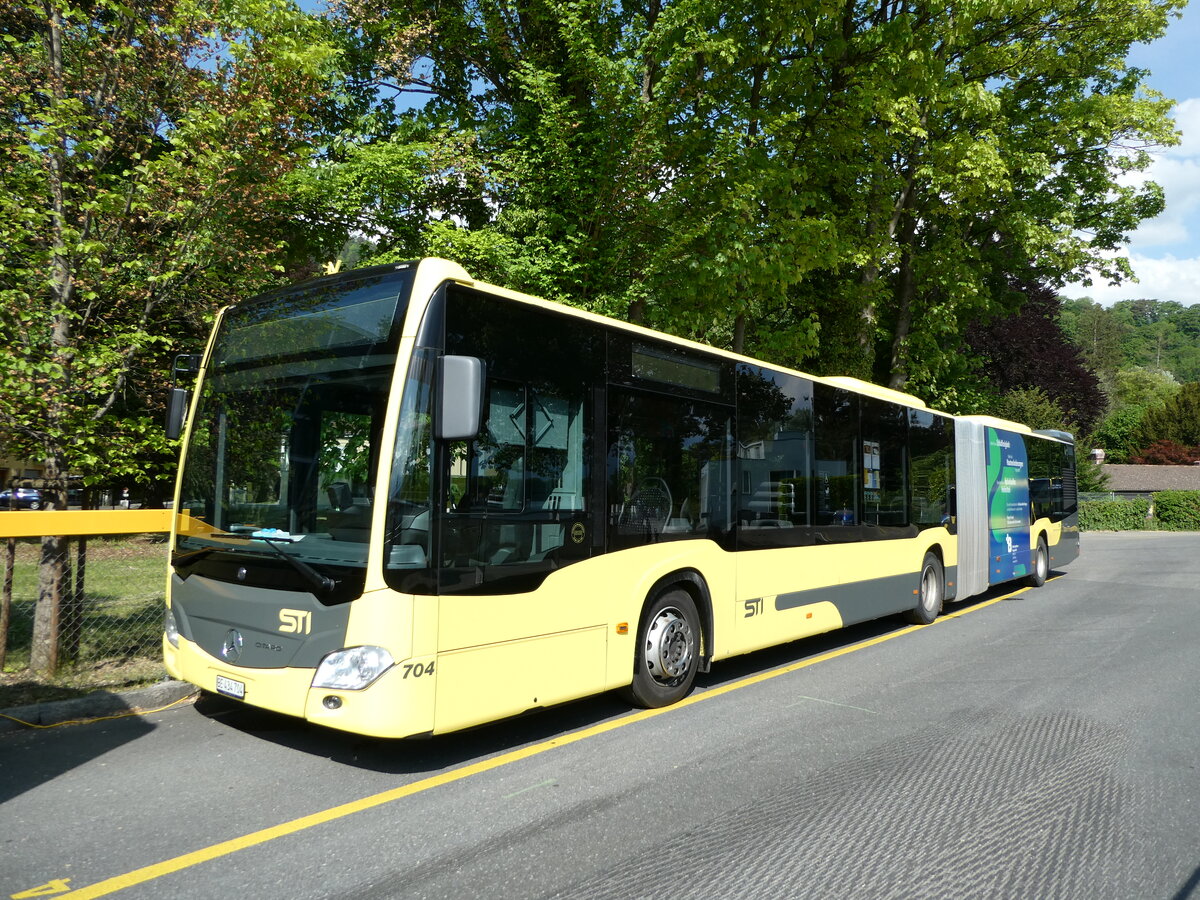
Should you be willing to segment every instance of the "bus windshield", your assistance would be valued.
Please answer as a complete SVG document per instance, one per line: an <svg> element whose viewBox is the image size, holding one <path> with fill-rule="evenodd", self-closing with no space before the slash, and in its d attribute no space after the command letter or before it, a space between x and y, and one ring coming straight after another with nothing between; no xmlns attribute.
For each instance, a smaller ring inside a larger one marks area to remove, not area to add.
<svg viewBox="0 0 1200 900"><path fill-rule="evenodd" d="M399 333L412 282L413 266L404 265L364 270L319 285L282 291L228 311L221 324L203 383L182 473L181 508L203 524L178 537L176 569L201 564L218 578L229 566L214 566L214 561L229 552L300 561L301 575L333 578L355 569L365 571L376 463Z"/></svg>

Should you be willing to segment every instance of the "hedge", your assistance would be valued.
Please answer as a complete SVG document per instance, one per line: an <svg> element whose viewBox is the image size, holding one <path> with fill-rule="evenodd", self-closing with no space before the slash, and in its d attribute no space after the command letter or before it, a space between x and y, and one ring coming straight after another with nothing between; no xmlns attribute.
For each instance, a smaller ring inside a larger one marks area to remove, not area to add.
<svg viewBox="0 0 1200 900"><path fill-rule="evenodd" d="M1097 530L1114 531L1143 530L1200 531L1200 491L1164 491L1152 493L1151 500L1142 499L1081 501L1079 505L1079 522L1081 531Z"/></svg>
<svg viewBox="0 0 1200 900"><path fill-rule="evenodd" d="M1080 501L1079 506L1079 524L1081 531L1117 531L1142 530L1147 528L1151 501L1144 499L1130 499L1126 500Z"/></svg>
<svg viewBox="0 0 1200 900"><path fill-rule="evenodd" d="M1165 530L1180 531L1200 531L1200 491L1165 491L1153 493L1154 515L1158 528Z"/></svg>

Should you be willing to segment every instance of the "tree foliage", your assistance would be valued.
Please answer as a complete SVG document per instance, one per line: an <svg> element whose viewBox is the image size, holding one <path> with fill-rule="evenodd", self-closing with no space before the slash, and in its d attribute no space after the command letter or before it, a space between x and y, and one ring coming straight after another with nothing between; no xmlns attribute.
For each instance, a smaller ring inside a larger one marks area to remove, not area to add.
<svg viewBox="0 0 1200 900"><path fill-rule="evenodd" d="M1137 448L1146 448L1156 441L1170 441L1186 447L1200 446L1200 383L1191 382L1181 386L1180 390L1162 405L1152 408L1145 412L1132 436L1132 441Z"/></svg>
<svg viewBox="0 0 1200 900"><path fill-rule="evenodd" d="M167 450L153 410L164 395L164 358L184 339L189 350L215 306L270 277L280 238L269 225L271 205L279 199L276 177L303 157L308 97L316 87L321 55L305 38L302 17L275 0L226 4L187 0L134 4L96 0L82 6L27 0L6 7L0 148L5 184L0 265L0 329L9 352L0 364L0 389L6 398L0 418L11 451L48 461L56 471L72 470L91 478L145 479L146 453Z"/></svg>
<svg viewBox="0 0 1200 900"><path fill-rule="evenodd" d="M1010 278L1038 278L1051 286L1094 269L1113 279L1128 274L1109 254L1138 222L1162 209L1156 186L1127 187L1118 176L1147 165L1146 147L1174 141L1165 101L1145 89L1141 72L1124 65L1129 46L1162 33L1176 0L944 5L917 2L873 4L671 2L552 4L533 2L346 2L336 7L335 26L351 40L359 116L318 168L300 174L312 184L351 185L348 191L311 190L310 220L339 224L343 239L363 226L382 259L436 252L463 260L481 277L813 370L859 374L951 402L965 369L960 336L970 322L1016 309ZM373 106L370 93L385 85L424 92L425 106L398 115L391 97Z"/></svg>
<svg viewBox="0 0 1200 900"><path fill-rule="evenodd" d="M1135 464L1148 465L1192 465L1200 460L1200 447L1187 447L1169 439L1157 439L1152 442L1144 449L1132 456L1130 461Z"/></svg>
<svg viewBox="0 0 1200 900"><path fill-rule="evenodd" d="M1090 446L1104 449L1106 463L1125 463L1133 453L1139 450L1137 433L1146 409L1139 407L1128 406L1110 411L1101 421L1093 431L1090 437Z"/></svg>
<svg viewBox="0 0 1200 900"><path fill-rule="evenodd" d="M1193 382L1200 378L1200 307L1149 299L1121 301L1107 308L1086 299L1064 301L1060 322L1100 378L1109 402L1108 412L1095 428L1092 445L1104 448L1110 462L1124 462L1159 439L1175 441L1177 428L1161 410L1181 392L1181 382ZM1168 430L1158 434L1151 430L1160 425Z"/></svg>
<svg viewBox="0 0 1200 900"><path fill-rule="evenodd" d="M1120 301L1107 308L1086 299L1066 301L1063 313L1063 326L1083 352L1092 368L1110 383L1120 370L1138 369L1165 374L1179 382L1200 380L1200 306L1186 306L1177 302L1146 299Z"/></svg>
<svg viewBox="0 0 1200 900"><path fill-rule="evenodd" d="M69 469L91 482L148 479L170 456L155 410L165 392L166 359L181 340L192 346L215 306L267 278L280 242L269 224L279 175L302 159L307 140L308 110L328 57L308 32L306 18L280 0L140 0L93 0L73 6L54 0L16 0L4 7L0 78L0 166L5 188L0 197L0 335L7 352L0 357L0 429L10 454L43 460L48 507L65 507L64 476ZM34 641L34 668L55 668L57 610L65 569L61 540L46 538Z"/></svg>
<svg viewBox="0 0 1200 900"><path fill-rule="evenodd" d="M1069 412L1039 387L1021 387L1008 391L992 401L981 412L1026 425L1034 429L1074 432L1078 430L1078 426Z"/></svg>
<svg viewBox="0 0 1200 900"><path fill-rule="evenodd" d="M1098 378L1086 365L1079 349L1064 332L1060 324L1061 301L1054 291L1041 285L1013 285L1023 298L1020 310L1014 315L985 324L976 324L967 331L967 345L979 362L980 392L1004 395L1017 390L1040 389L1061 411L1062 419L1073 424L1067 431L1089 431L1105 412L1107 403ZM1016 418L1030 425L1026 418ZM1036 427L1064 427L1060 425Z"/></svg>
<svg viewBox="0 0 1200 900"><path fill-rule="evenodd" d="M61 505L61 477L69 468L93 481L145 477L169 456L155 420L170 354L196 347L212 309L255 290L283 266L298 276L337 254L370 263L435 253L457 259L482 278L821 373L858 374L960 408L978 387L962 336L970 324L1004 319L1022 306L1013 282L1053 286L1093 271L1112 279L1129 274L1113 250L1163 203L1158 187L1122 177L1148 165L1147 148L1175 141L1168 106L1124 60L1130 45L1159 37L1184 0L1024 0L968 3L656 0L549 3L531 0L335 0L326 16L305 14L285 0L14 0L0 11L0 174L0 337L10 352L0 358L0 430L10 452L45 459L54 505ZM1084 401L1046 384L1057 404L1081 420L1089 414ZM1183 325L1168 322L1153 345L1162 359Z"/></svg>

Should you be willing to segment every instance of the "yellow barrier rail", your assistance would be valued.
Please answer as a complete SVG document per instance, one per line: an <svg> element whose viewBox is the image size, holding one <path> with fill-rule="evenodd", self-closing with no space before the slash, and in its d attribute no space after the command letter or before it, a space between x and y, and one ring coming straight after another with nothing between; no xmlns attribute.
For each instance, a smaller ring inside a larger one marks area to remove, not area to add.
<svg viewBox="0 0 1200 900"><path fill-rule="evenodd" d="M0 512L0 539L50 536L79 536L121 534L133 534L170 531L175 511L171 509L118 509L114 510L74 510L10 511Z"/></svg>

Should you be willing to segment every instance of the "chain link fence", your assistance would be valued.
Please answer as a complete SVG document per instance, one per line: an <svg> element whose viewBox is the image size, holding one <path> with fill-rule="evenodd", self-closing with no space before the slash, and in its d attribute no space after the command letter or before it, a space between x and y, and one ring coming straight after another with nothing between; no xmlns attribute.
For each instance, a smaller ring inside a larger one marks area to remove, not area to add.
<svg viewBox="0 0 1200 900"><path fill-rule="evenodd" d="M82 691L120 688L162 679L161 640L165 588L167 547L164 533L105 537L73 537L67 540L67 573L58 610L58 666L53 675L35 673L30 667L38 606L41 542L35 538L0 540L0 549L5 560L5 585L11 584L6 636L1 628L0 708L76 695Z"/></svg>

